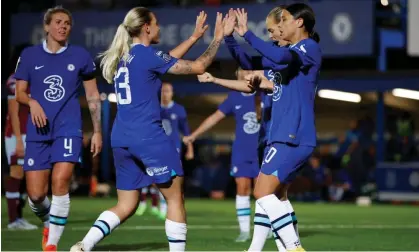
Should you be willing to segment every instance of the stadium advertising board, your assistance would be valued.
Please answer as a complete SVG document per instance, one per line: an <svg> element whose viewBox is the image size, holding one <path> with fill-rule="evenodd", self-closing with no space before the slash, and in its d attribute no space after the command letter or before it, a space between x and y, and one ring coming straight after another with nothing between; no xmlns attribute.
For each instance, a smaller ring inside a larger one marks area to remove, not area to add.
<svg viewBox="0 0 419 252"><path fill-rule="evenodd" d="M384 201L419 201L419 162L409 162L407 163L380 163L377 165L375 175L377 186L378 199Z"/></svg>
<svg viewBox="0 0 419 252"><path fill-rule="evenodd" d="M373 51L373 2L369 0L361 1L355 4L350 0L340 1L323 1L311 3L317 18L316 29L321 37L321 45L324 55L334 57L361 55L371 55ZM75 23L71 37L71 42L86 47L93 55L105 49L110 43L118 26L123 20L126 10L109 12L89 11L73 12ZM190 36L195 26L195 19L197 14L201 9L162 8L153 10L157 16L161 27L161 42L157 47L164 51L168 51ZM36 43L43 39L44 32L41 24L42 18L42 13L17 14L12 17L12 27L11 41L12 45L25 42ZM208 24L213 25L215 21L216 11L226 13L230 7L244 7L248 11L249 27L259 37L268 40L268 36L265 26L265 20L267 13L276 5L270 4L250 4L238 6L224 6L220 8L204 7L208 15ZM213 28L198 42L185 57L194 58L200 55L212 40ZM222 46L217 54L218 58L231 58L226 46ZM245 43L240 38L240 43Z"/></svg>

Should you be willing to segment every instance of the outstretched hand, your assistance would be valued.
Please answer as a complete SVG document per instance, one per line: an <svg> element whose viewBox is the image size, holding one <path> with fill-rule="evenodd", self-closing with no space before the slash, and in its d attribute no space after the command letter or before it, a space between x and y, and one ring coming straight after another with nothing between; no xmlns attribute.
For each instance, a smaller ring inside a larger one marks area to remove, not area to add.
<svg viewBox="0 0 419 252"><path fill-rule="evenodd" d="M225 17L223 21L224 25L224 36L229 36L233 34L235 26L236 26L236 16L233 9L231 8L228 13Z"/></svg>
<svg viewBox="0 0 419 252"><path fill-rule="evenodd" d="M207 14L203 11L201 11L197 17L196 20L196 26L194 31L192 35L192 38L196 39L200 39L204 34L208 28L209 26L206 24L205 24L207 16Z"/></svg>
<svg viewBox="0 0 419 252"><path fill-rule="evenodd" d="M244 8L240 9L238 7L234 12L236 16L237 20L237 27L236 25L235 30L240 36L244 36L244 34L248 31L247 22L247 13Z"/></svg>

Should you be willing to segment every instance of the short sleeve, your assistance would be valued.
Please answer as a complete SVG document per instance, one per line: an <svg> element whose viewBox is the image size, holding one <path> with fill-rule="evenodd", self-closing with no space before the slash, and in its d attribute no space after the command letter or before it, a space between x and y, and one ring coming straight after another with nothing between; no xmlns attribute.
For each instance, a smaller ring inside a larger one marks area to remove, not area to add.
<svg viewBox="0 0 419 252"><path fill-rule="evenodd" d="M20 80L28 81L29 83L30 77L30 58L31 58L28 51L29 48L26 48L21 54L17 62L16 68L15 71L15 79Z"/></svg>
<svg viewBox="0 0 419 252"><path fill-rule="evenodd" d="M80 74L84 80L89 80L93 78L94 78L94 74L96 70L96 66L93 59L87 51L82 51L82 66L80 72Z"/></svg>
<svg viewBox="0 0 419 252"><path fill-rule="evenodd" d="M321 63L321 51L319 46L316 42L312 41L308 41L307 43L304 42L299 44L295 46L290 47L290 50L295 53L296 53L300 62L303 67L309 67L315 65L320 65Z"/></svg>
<svg viewBox="0 0 419 252"><path fill-rule="evenodd" d="M178 59L169 55L169 54L162 51L156 50L152 48L151 53L149 56L149 59L147 59L148 63L150 66L150 70L160 74L165 74L178 60Z"/></svg>
<svg viewBox="0 0 419 252"><path fill-rule="evenodd" d="M218 110L219 110L226 115L227 115L233 112L233 106L234 106L233 102L233 98L230 93L227 98L219 105Z"/></svg>

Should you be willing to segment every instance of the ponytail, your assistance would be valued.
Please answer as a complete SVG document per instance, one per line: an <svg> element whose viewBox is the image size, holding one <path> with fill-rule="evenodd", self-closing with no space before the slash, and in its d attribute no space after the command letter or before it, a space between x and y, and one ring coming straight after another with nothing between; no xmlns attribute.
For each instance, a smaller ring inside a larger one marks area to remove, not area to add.
<svg viewBox="0 0 419 252"><path fill-rule="evenodd" d="M99 54L99 57L103 57L101 61L100 65L102 69L103 76L107 81L108 83L112 84L116 69L121 58L124 59L127 57L130 47L132 40L127 30L124 25L125 24L120 24L117 29L116 33L112 42L108 49L104 52Z"/></svg>
<svg viewBox="0 0 419 252"><path fill-rule="evenodd" d="M312 33L311 31L309 37L318 43L320 42L320 37L318 33L313 29Z"/></svg>

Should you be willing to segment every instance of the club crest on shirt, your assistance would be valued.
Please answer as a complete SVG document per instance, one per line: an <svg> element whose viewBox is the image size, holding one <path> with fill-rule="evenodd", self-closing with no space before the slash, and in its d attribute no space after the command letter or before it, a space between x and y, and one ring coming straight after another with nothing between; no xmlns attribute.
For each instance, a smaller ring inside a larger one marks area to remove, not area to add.
<svg viewBox="0 0 419 252"><path fill-rule="evenodd" d="M68 69L70 71L74 71L75 70L75 66L72 64L68 64L67 70Z"/></svg>
<svg viewBox="0 0 419 252"><path fill-rule="evenodd" d="M170 61L172 57L168 54L163 52L164 51L157 51L156 54L159 58L163 59L166 63Z"/></svg>

